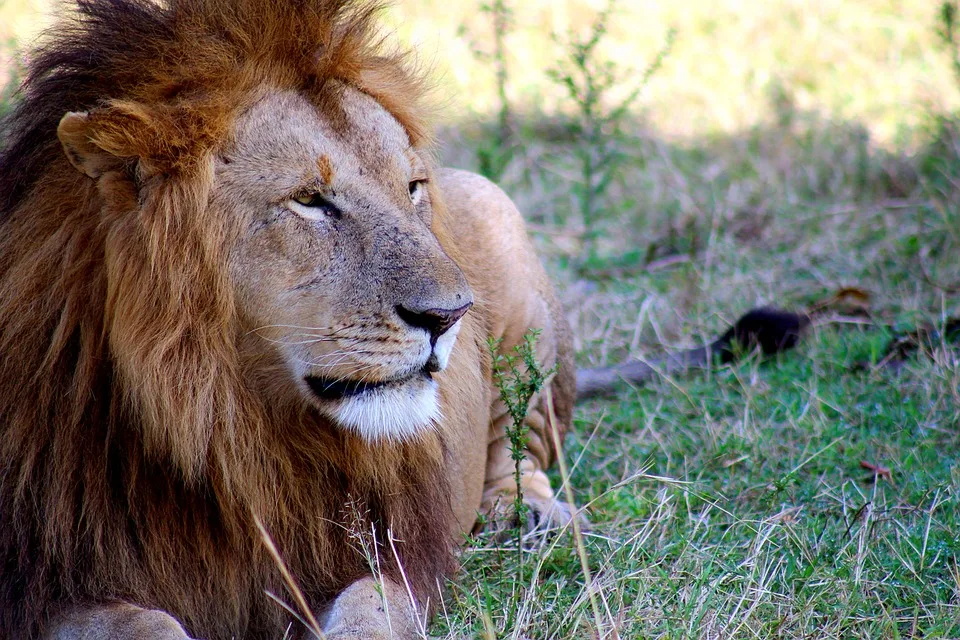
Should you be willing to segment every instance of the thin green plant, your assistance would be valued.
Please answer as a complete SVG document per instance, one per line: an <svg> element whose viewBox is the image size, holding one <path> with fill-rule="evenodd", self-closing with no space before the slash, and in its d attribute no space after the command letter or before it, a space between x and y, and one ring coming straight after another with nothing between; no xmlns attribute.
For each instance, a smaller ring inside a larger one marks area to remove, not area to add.
<svg viewBox="0 0 960 640"><path fill-rule="evenodd" d="M960 179L960 118L955 111L933 109L928 115L930 140L920 155L919 172L923 186L938 206L941 212L952 220L948 227L955 233L958 228L956 217L958 190L957 186ZM938 43L949 58L955 88L960 89L960 16L956 0L946 0L940 4L934 29Z"/></svg>
<svg viewBox="0 0 960 640"><path fill-rule="evenodd" d="M495 386L511 420L506 429L512 459L514 463L514 477L516 488L514 506L517 523L517 536L518 558L522 559L521 524L525 520L528 508L523 499L521 464L525 457L529 438L529 426L526 422L530 402L545 386L555 372L556 366L545 371L536 358L536 343L541 333L539 329L530 329L510 353L501 353L502 339L489 339L488 344L492 357L492 375Z"/></svg>
<svg viewBox="0 0 960 640"><path fill-rule="evenodd" d="M579 181L572 186L583 225L581 269L598 263L597 241L601 234L600 221L609 214L611 203L605 201L605 197L625 158L621 149L625 136L623 126L627 117L654 75L661 67L672 48L676 30L669 29L663 45L636 80L630 81L635 72L621 68L613 61L602 58L601 46L609 32L609 25L617 6L617 0L608 0L607 4L597 15L584 38L570 32L564 37L553 33L553 40L562 50L556 66L547 70L547 77L563 89L577 114L568 126L570 137L578 142L571 151L578 165ZM624 94L623 86L629 87Z"/></svg>
<svg viewBox="0 0 960 640"><path fill-rule="evenodd" d="M16 56L11 56L11 63L8 70L9 77L0 85L0 119L4 118L12 109L18 97L17 95L23 71ZM6 42L0 42L0 59L8 53L16 51L16 41L11 39ZM2 146L4 138L4 132L0 128L0 146Z"/></svg>
<svg viewBox="0 0 960 640"><path fill-rule="evenodd" d="M955 81L960 85L960 23L957 5L953 0L945 0L941 5L937 16L936 33L941 44L949 54Z"/></svg>
<svg viewBox="0 0 960 640"><path fill-rule="evenodd" d="M492 49L488 51L474 39L469 37L466 25L461 25L459 31L460 37L467 37L471 52L477 61L485 65L492 65L494 71L497 102L497 122L494 134L489 140L478 145L476 152L479 172L495 182L500 179L514 155L515 149L511 127L512 111L507 92L509 78L506 39L514 24L513 10L506 0L494 0L481 3L478 11L483 15L489 16L492 29L493 40Z"/></svg>

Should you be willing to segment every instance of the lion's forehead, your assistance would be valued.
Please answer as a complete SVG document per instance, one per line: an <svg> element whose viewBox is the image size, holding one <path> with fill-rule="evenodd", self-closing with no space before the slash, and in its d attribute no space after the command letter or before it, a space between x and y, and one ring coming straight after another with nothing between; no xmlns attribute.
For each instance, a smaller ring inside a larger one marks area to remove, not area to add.
<svg viewBox="0 0 960 640"><path fill-rule="evenodd" d="M251 162L289 165L292 160L301 169L316 169L327 182L342 174L373 177L369 174L409 171L411 162L409 137L397 120L373 98L349 87L342 87L334 101L323 102L320 107L302 95L291 91L275 92L264 97L238 118L232 147L241 158Z"/></svg>

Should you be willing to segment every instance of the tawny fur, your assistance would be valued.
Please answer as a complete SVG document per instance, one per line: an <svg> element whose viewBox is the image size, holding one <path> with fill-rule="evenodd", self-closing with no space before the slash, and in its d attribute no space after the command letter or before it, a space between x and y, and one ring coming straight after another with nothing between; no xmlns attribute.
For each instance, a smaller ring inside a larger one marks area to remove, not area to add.
<svg viewBox="0 0 960 640"><path fill-rule="evenodd" d="M436 601L436 585L453 570L457 531L470 528L483 485L487 443L442 426L408 441L373 444L337 427L311 407L279 402L256 391L238 349L251 330L240 319L226 266L237 231L210 212L215 162L239 115L264 97L264 87L306 96L331 123L342 119L339 87L350 87L372 97L398 121L415 149L428 144L422 81L398 55L383 55L371 21L375 6L342 0L181 0L158 4L141 0L82 0L76 17L67 19L33 57L21 104L6 124L7 142L0 159L0 637L37 639L57 615L88 604L122 602L171 613L193 636L208 639L280 637L291 617L262 593L288 593L252 522L262 520L312 607L319 610L371 570L358 547L389 549L388 526L401 556L382 554L383 572L400 585L406 576L419 602ZM495 266L515 256L485 252L481 217L458 195L459 214L445 212L439 178L430 185L435 235L478 293L476 312L467 316L441 397L446 405L464 409L483 434L499 417L491 392L483 391L484 407L457 405L459 390L490 382L485 337L505 335L507 348L547 316L556 322L544 346L546 362L563 364L555 383L559 430L569 424L572 389L568 340L553 298L531 253L519 262L531 265L537 299L511 320L512 293L497 290ZM64 113L89 111L90 144L108 154L79 173L56 137ZM541 473L555 453L539 419L532 472ZM491 451L502 451L499 427L493 428ZM505 212L510 204L502 194L493 198ZM518 215L508 223L522 236ZM452 193L464 178L445 185ZM464 478L450 469L469 469Z"/></svg>

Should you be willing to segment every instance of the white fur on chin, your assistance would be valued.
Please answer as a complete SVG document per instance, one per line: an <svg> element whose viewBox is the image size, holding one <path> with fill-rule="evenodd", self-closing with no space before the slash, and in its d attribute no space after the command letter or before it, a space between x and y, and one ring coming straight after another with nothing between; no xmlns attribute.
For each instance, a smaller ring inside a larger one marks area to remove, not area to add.
<svg viewBox="0 0 960 640"><path fill-rule="evenodd" d="M414 438L425 430L435 428L441 417L435 382L423 379L414 381L403 386L378 389L339 400L326 411L339 425L356 433L370 442L394 441L400 442Z"/></svg>
<svg viewBox="0 0 960 640"><path fill-rule="evenodd" d="M341 399L324 411L342 427L351 430L370 442L392 441L400 442L414 438L427 429L435 428L442 417L437 396L437 383L431 380L417 378L401 386L388 386ZM447 366L462 323L459 320L436 341L432 355L436 358L437 370L443 371Z"/></svg>

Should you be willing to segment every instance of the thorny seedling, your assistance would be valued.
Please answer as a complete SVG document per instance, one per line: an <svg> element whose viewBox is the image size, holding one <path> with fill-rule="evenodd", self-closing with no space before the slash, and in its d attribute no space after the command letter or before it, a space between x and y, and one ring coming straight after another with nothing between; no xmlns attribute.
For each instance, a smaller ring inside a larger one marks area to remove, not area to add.
<svg viewBox="0 0 960 640"><path fill-rule="evenodd" d="M624 159L618 143L623 136L622 125L640 96L671 50L676 32L670 28L663 45L636 80L629 80L634 73L620 68L614 61L601 58L600 46L608 34L609 24L616 8L616 0L609 0L592 24L585 38L580 38L571 33L564 37L553 33L553 38L563 52L557 65L547 71L548 78L563 88L576 110L576 117L569 126L571 137L579 142L572 151L579 167L580 181L572 186L584 227L580 268L597 263L596 241L601 233L599 220L608 213L604 198ZM630 87L623 95L622 88Z"/></svg>

